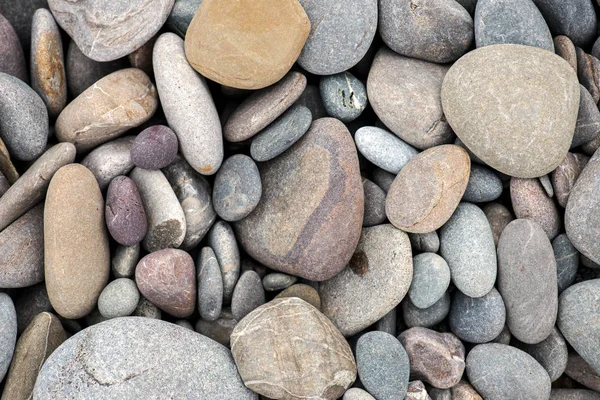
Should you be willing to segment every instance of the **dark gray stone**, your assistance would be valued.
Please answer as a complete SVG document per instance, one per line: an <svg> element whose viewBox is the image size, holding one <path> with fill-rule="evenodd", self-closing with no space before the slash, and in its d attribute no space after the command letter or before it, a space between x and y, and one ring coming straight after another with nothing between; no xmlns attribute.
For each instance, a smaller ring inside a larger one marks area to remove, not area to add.
<svg viewBox="0 0 600 400"><path fill-rule="evenodd" d="M161 319L162 313L160 309L150 301L144 297L140 295L140 300L137 307L132 315L142 317L154 319Z"/></svg>
<svg viewBox="0 0 600 400"><path fill-rule="evenodd" d="M0 34L3 39L0 45L0 72L14 76L28 83L28 74L22 47L16 32L10 22L5 17L0 14Z"/></svg>
<svg viewBox="0 0 600 400"><path fill-rule="evenodd" d="M476 46L481 47L496 44L519 44L538 47L549 51L554 52L553 38L544 18L532 0L477 0L474 18L475 38Z"/></svg>
<svg viewBox="0 0 600 400"><path fill-rule="evenodd" d="M198 308L201 318L208 321L213 321L218 319L221 313L223 300L223 278L219 264L213 250L209 247L203 247L199 255L197 268L198 274Z"/></svg>
<svg viewBox="0 0 600 400"><path fill-rule="evenodd" d="M413 276L408 294L412 304L422 309L430 307L438 301L444 294L448 288L451 279L449 266L444 259L435 253L421 253L413 257Z"/></svg>
<svg viewBox="0 0 600 400"><path fill-rule="evenodd" d="M375 167L373 173L373 181L386 193L388 192L396 176L396 175L377 167Z"/></svg>
<svg viewBox="0 0 600 400"><path fill-rule="evenodd" d="M553 328L552 333L540 343L531 345L526 345L519 342L516 343L517 347L526 352L538 361L544 368L547 372L552 382L558 379L563 373L567 365L568 353L567 345L561 333L555 328Z"/></svg>
<svg viewBox="0 0 600 400"><path fill-rule="evenodd" d="M444 296L433 305L426 309L420 309L411 303L409 299L405 299L402 303L402 311L405 324L409 327L432 327L444 320L449 313L451 306L451 301L450 296L447 292Z"/></svg>
<svg viewBox="0 0 600 400"><path fill-rule="evenodd" d="M230 225L226 222L222 221L218 221L211 229L208 234L207 242L214 252L220 267L223 279L223 292L224 304L229 304L236 284L240 274L240 256L236 237Z"/></svg>
<svg viewBox="0 0 600 400"><path fill-rule="evenodd" d="M506 306L507 324L512 334L519 340L528 344L534 344L540 342L549 336L556 321L558 292L556 264L551 243L539 224L533 221L524 219L517 219L508 224L501 235L498 245L498 288Z"/></svg>
<svg viewBox="0 0 600 400"><path fill-rule="evenodd" d="M27 327L37 314L44 312L52 312L52 308L44 282L30 287L24 288L15 299L14 304L17 316L17 331L19 336Z"/></svg>
<svg viewBox="0 0 600 400"><path fill-rule="evenodd" d="M131 157L134 164L138 167L146 169L160 169L165 167L175 160L178 150L178 140L176 135L169 127L162 125L154 125L144 130L136 136L131 149Z"/></svg>
<svg viewBox="0 0 600 400"><path fill-rule="evenodd" d="M368 160L377 166L393 174L398 174L403 167L419 152L416 149L393 134L381 128L367 126L359 128L356 132L354 138L359 152Z"/></svg>
<svg viewBox="0 0 600 400"><path fill-rule="evenodd" d="M454 295L450 312L449 320L450 330L462 340L472 343L485 343L490 341L497 337L502 331L505 325L506 315L506 309L502 298L499 292L494 288L483 297L477 298L472 298L465 295L457 290Z"/></svg>
<svg viewBox="0 0 600 400"><path fill-rule="evenodd" d="M502 344L509 345L510 342L512 337L510 331L506 325L505 325L501 333L491 342Z"/></svg>
<svg viewBox="0 0 600 400"><path fill-rule="evenodd" d="M456 0L457 2L458 3L464 7L469 13L471 15L473 15L474 14L477 2L477 0ZM436 400L438 399L433 399Z"/></svg>
<svg viewBox="0 0 600 400"><path fill-rule="evenodd" d="M548 374L536 360L525 352L510 346L494 343L492 344L481 344L474 347L469 353L466 360L466 371L470 382L483 398L493 400L507 399L516 397L533 400L546 400L550 397L551 384Z"/></svg>
<svg viewBox="0 0 600 400"><path fill-rule="evenodd" d="M116 139L101 145L92 151L80 162L93 173L97 180L101 190L106 189L112 180L119 175L126 175L133 169L134 165L131 155L131 149L135 136L128 136Z"/></svg>
<svg viewBox="0 0 600 400"><path fill-rule="evenodd" d="M215 178L212 196L214 208L217 214L223 219L227 221L238 221L246 217L255 209L259 202L262 194L262 186L261 179L258 168L252 158L242 154L236 154L226 159L218 171Z"/></svg>
<svg viewBox="0 0 600 400"><path fill-rule="evenodd" d="M600 111L592 96L584 86L580 84L580 101L577 121L571 147L574 148L594 140L600 135Z"/></svg>
<svg viewBox="0 0 600 400"><path fill-rule="evenodd" d="M324 106L329 116L336 118L346 123L353 121L360 116L367 106L368 102L366 89L363 83L354 76L350 72L346 71L338 74L326 76L321 78L319 87Z"/></svg>
<svg viewBox="0 0 600 400"><path fill-rule="evenodd" d="M541 12L545 19L553 35L564 35L569 37L576 46L584 46L591 45L596 37L597 20L594 8L591 0L574 0L570 1L554 0L533 0L535 4Z"/></svg>
<svg viewBox="0 0 600 400"><path fill-rule="evenodd" d="M600 100L600 60L592 55L588 54L579 47L576 47L577 73L579 81L589 92L596 103Z"/></svg>
<svg viewBox="0 0 600 400"><path fill-rule="evenodd" d="M102 291L98 300L98 311L106 318L112 318L128 316L134 312L139 302L140 294L134 281L128 278L118 278L107 285Z"/></svg>
<svg viewBox="0 0 600 400"><path fill-rule="evenodd" d="M400 342L393 336L384 332L369 332L360 337L356 346L356 358L359 377L366 390L380 400L390 400L403 399L407 392L410 369L408 354Z"/></svg>
<svg viewBox="0 0 600 400"><path fill-rule="evenodd" d="M471 171L466 189L461 200L476 203L493 201L501 196L503 190L503 186L502 182L496 173L492 169L476 164L471 164Z"/></svg>
<svg viewBox="0 0 600 400"><path fill-rule="evenodd" d="M295 284L299 279L295 276L282 273L273 272L275 273L270 273L264 276L262 280L262 283L265 290L270 292L282 290L287 288Z"/></svg>
<svg viewBox="0 0 600 400"><path fill-rule="evenodd" d="M314 85L307 84L305 90L294 104L297 105L301 105L307 107L310 111L312 115L312 119L314 120L328 116L327 113L322 102L318 86Z"/></svg>
<svg viewBox="0 0 600 400"><path fill-rule="evenodd" d="M229 309L223 311L217 320L211 321L200 319L196 322L195 331L216 341L225 346L230 346L230 336L238 321L234 319Z"/></svg>
<svg viewBox="0 0 600 400"><path fill-rule="evenodd" d="M424 252L437 253L439 249L440 243L438 235L436 231L426 233L408 233L413 253L420 252Z"/></svg>
<svg viewBox="0 0 600 400"><path fill-rule="evenodd" d="M363 227L367 227L381 224L385 222L387 218L385 211L385 200L386 194L381 188L371 181L363 177L364 201L364 208Z"/></svg>
<svg viewBox="0 0 600 400"><path fill-rule="evenodd" d="M379 320L374 324L374 328L376 331L380 331L388 333L395 337L397 334L397 308L393 308L392 310L385 315Z"/></svg>
<svg viewBox="0 0 600 400"><path fill-rule="evenodd" d="M552 241L552 245L555 257L557 270L557 274L558 292L560 293L574 283L579 265L579 253L571 243L567 235L563 233L559 235Z"/></svg>
<svg viewBox="0 0 600 400"><path fill-rule="evenodd" d="M385 44L398 53L406 56L438 63L447 63L456 60L468 50L473 40L473 20L467 11L460 4L453 0L421 0L414 2L407 1L381 0L379 4L379 31Z"/></svg>
<svg viewBox="0 0 600 400"><path fill-rule="evenodd" d="M568 355L566 367L564 372L566 376L586 387L596 392L600 392L600 375L578 354L572 351Z"/></svg>
<svg viewBox="0 0 600 400"><path fill-rule="evenodd" d="M14 2L9 0L0 1L0 13L9 20L16 32L26 53L28 53L30 48L30 43L32 19L33 15L38 8L48 8L48 4L47 0L32 0L24 2Z"/></svg>
<svg viewBox="0 0 600 400"><path fill-rule="evenodd" d="M187 30L196 12L202 1L203 0L175 0L173 7L166 21L166 26L183 38L185 38Z"/></svg>
<svg viewBox="0 0 600 400"><path fill-rule="evenodd" d="M8 370L15 348L17 336L17 314L12 299L5 293L0 293L0 319L2 322L0 325L0 381L3 380Z"/></svg>
<svg viewBox="0 0 600 400"><path fill-rule="evenodd" d="M239 321L252 311L265 303L265 292L259 275L254 271L247 271L240 276L240 277L233 292L231 304L232 316Z"/></svg>

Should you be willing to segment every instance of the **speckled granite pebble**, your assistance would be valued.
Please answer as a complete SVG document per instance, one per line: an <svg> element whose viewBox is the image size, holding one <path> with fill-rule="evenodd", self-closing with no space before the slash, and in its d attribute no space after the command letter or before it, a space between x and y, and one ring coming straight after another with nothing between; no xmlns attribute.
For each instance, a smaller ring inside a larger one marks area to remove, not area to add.
<svg viewBox="0 0 600 400"><path fill-rule="evenodd" d="M98 308L103 317L109 318L122 317L130 315L136 310L139 300L140 294L134 281L127 278L118 278L107 285L100 294L98 301Z"/></svg>
<svg viewBox="0 0 600 400"><path fill-rule="evenodd" d="M445 293L450 283L450 270L445 260L435 253L421 253L413 257L413 276L408 293L412 304L422 309L430 307L438 301Z"/></svg>
<svg viewBox="0 0 600 400"><path fill-rule="evenodd" d="M496 173L492 169L476 164L472 164L468 183L462 198L463 201L478 203L481 202L489 202L495 200L501 196L503 189L502 182Z"/></svg>

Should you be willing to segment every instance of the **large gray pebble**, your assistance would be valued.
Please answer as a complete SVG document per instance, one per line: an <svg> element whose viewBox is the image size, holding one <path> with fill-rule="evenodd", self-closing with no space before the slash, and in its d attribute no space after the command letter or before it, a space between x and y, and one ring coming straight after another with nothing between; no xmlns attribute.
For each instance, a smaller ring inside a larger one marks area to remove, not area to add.
<svg viewBox="0 0 600 400"><path fill-rule="evenodd" d="M502 182L496 173L491 169L477 164L471 163L471 172L469 178L468 183L462 198L463 201L472 202L476 203L493 201L501 196L503 190L503 186Z"/></svg>
<svg viewBox="0 0 600 400"><path fill-rule="evenodd" d="M575 45L581 47L591 45L596 37L597 20L595 11L591 0L573 0L569 1L557 0L533 0L535 4L539 9L544 17L553 35L564 35L569 37Z"/></svg>
<svg viewBox="0 0 600 400"><path fill-rule="evenodd" d="M231 304L231 310L234 318L239 321L252 311L265 303L265 292L259 275L254 271L246 271L239 279L233 292Z"/></svg>
<svg viewBox="0 0 600 400"><path fill-rule="evenodd" d="M373 395L379 400L398 400L403 399L407 392L410 369L408 354L398 339L388 333L375 331L367 333L361 336L356 345L356 359L359 378L367 391Z"/></svg>
<svg viewBox="0 0 600 400"><path fill-rule="evenodd" d="M103 144L92 151L85 157L81 163L93 173L97 180L101 190L106 189L114 177L121 175L126 175L133 169L134 165L131 156L131 150L135 136L127 136L119 138Z"/></svg>
<svg viewBox="0 0 600 400"><path fill-rule="evenodd" d="M432 327L442 321L448 316L451 306L451 299L448 291L445 295L433 305L426 309L421 309L412 304L409 299L405 299L402 303L402 311L405 324L409 327L425 327L427 328Z"/></svg>
<svg viewBox="0 0 600 400"><path fill-rule="evenodd" d="M517 347L526 352L536 359L547 371L552 382L558 379L563 373L567 365L568 355L568 349L565 340L557 328L553 328L552 332L548 337L538 344L528 345L517 343Z"/></svg>
<svg viewBox="0 0 600 400"><path fill-rule="evenodd" d="M348 71L324 77L320 81L320 91L324 106L329 116L336 118L346 123L353 121L360 116L367 106L367 93L364 84Z"/></svg>
<svg viewBox="0 0 600 400"><path fill-rule="evenodd" d="M207 400L219 398L246 400L257 399L257 395L245 387L239 376L230 351L212 340L175 324L147 318L124 317L107 321L85 329L69 339L47 359L40 371L34 390L34 398L54 399L75 398L96 399L153 398L182 398Z"/></svg>
<svg viewBox="0 0 600 400"><path fill-rule="evenodd" d="M198 308L201 318L208 321L213 321L219 318L221 312L223 300L223 277L216 257L213 250L209 247L203 247L198 260Z"/></svg>
<svg viewBox="0 0 600 400"><path fill-rule="evenodd" d="M496 279L497 269L496 250L490 225L483 211L475 205L468 203L460 203L452 216L440 231L440 253L450 267L453 282L460 291L471 297L481 297L488 293L494 285Z"/></svg>
<svg viewBox="0 0 600 400"><path fill-rule="evenodd" d="M552 241L552 245L555 257L557 270L557 274L558 292L560 293L572 284L575 280L579 264L579 253L571 243L567 235L563 233L559 235Z"/></svg>
<svg viewBox="0 0 600 400"><path fill-rule="evenodd" d="M140 296L136 283L132 280L127 278L118 278L107 285L102 291L98 300L98 308L103 317L109 318L124 317L132 314L135 310L138 304Z"/></svg>
<svg viewBox="0 0 600 400"><path fill-rule="evenodd" d="M538 47L549 51L554 52L554 46L552 36L544 18L532 0L478 0L475 11L474 22L476 47L481 47L496 44L519 44Z"/></svg>
<svg viewBox="0 0 600 400"><path fill-rule="evenodd" d="M450 270L445 260L440 256L434 253L421 253L413 258L413 277L408 294L412 303L416 306L423 309L430 307L438 301L444 294L448 288L451 279Z"/></svg>
<svg viewBox="0 0 600 400"><path fill-rule="evenodd" d="M498 245L498 287L506 306L507 312L507 324L512 334L519 340L525 343L532 344L539 343L550 335L556 320L558 300L557 272L553 249L549 240L540 225L531 220L517 219L508 224L502 233Z"/></svg>
<svg viewBox="0 0 600 400"><path fill-rule="evenodd" d="M297 276L289 275L284 273L274 272L275 273L270 273L264 276L262 280L262 283L265 290L271 292L282 290L287 288L295 284L298 280Z"/></svg>
<svg viewBox="0 0 600 400"><path fill-rule="evenodd" d="M0 324L0 381L3 380L8 370L15 348L17 336L17 316L12 299L5 293L0 293L0 321L2 321Z"/></svg>
<svg viewBox="0 0 600 400"><path fill-rule="evenodd" d="M242 154L237 154L226 159L217 173L215 178L212 195L214 208L217 214L223 219L227 221L238 221L244 218L248 215L255 209L259 202L262 194L262 187L261 180L258 168L252 158Z"/></svg>
<svg viewBox="0 0 600 400"><path fill-rule="evenodd" d="M356 145L360 153L371 162L377 166L393 174L398 174L403 167L419 152L416 149L393 134L383 129L377 127L367 126L358 129L355 134L355 139Z"/></svg>
<svg viewBox="0 0 600 400"><path fill-rule="evenodd" d="M502 331L505 325L506 315L506 307L500 294L494 287L489 293L482 297L476 298L469 297L458 291L454 295L450 312L449 321L450 327L453 333L461 339L471 343L485 343L490 341L497 337Z"/></svg>
<svg viewBox="0 0 600 400"><path fill-rule="evenodd" d="M481 344L474 347L469 353L466 360L466 370L469 380L476 390L487 400L502 400L516 398L532 400L546 400L550 397L551 384L549 376L542 366L532 357L526 353L511 346L493 343L494 344Z"/></svg>
<svg viewBox="0 0 600 400"><path fill-rule="evenodd" d="M363 177L364 201L364 208L363 227L367 227L382 224L387 218L385 211L385 200L386 194L380 187L371 181Z"/></svg>

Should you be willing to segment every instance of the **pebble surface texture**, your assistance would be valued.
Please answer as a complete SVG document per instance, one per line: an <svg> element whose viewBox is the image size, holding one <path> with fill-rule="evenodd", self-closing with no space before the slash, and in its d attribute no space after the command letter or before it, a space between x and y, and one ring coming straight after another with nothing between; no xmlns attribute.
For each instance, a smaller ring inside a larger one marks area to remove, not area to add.
<svg viewBox="0 0 600 400"><path fill-rule="evenodd" d="M89 153L80 163L85 166L93 173L97 180L102 191L105 190L113 179L120 175L126 175L133 169L134 165L131 156L131 148L135 138L132 136L128 136L116 139L99 146ZM71 143L67 142L63 144L68 144L74 147Z"/></svg>
<svg viewBox="0 0 600 400"><path fill-rule="evenodd" d="M0 326L0 379L3 380L9 368L14 353L15 345L17 338L17 316L14 304L11 298L5 293L0 293L0 317L3 322Z"/></svg>
<svg viewBox="0 0 600 400"><path fill-rule="evenodd" d="M585 46L592 43L595 36L597 24L596 14L591 0L575 0L567 2L559 0L533 0L546 20L550 29L554 35L566 35L573 41L576 46Z"/></svg>
<svg viewBox="0 0 600 400"><path fill-rule="evenodd" d="M45 277L49 298L55 311L64 318L77 319L89 314L95 306L101 291L108 282L110 266L110 256L108 234L104 224L104 202L97 181L91 172L80 164L72 164L63 167L54 174L49 186L44 209Z"/></svg>
<svg viewBox="0 0 600 400"><path fill-rule="evenodd" d="M0 53L3 57L0 61L0 72L17 77L18 78L25 82L29 81L22 47L16 32L10 22L2 15L0 18L0 32L3 38L3 40L0 46Z"/></svg>
<svg viewBox="0 0 600 400"><path fill-rule="evenodd" d="M194 398L205 400L223 397L242 400L257 400L258 396L244 386L238 374L229 350L212 340L177 325L149 318L127 317L104 322L83 330L70 338L48 358L41 369L34 390L34 398L59 399L83 396L89 399L102 399L113 400L136 397L140 393L151 393L159 397Z"/></svg>
<svg viewBox="0 0 600 400"><path fill-rule="evenodd" d="M233 356L244 384L252 390L266 397L288 400L306 398L320 398L326 400L333 400L340 397L356 378L357 372L355 360L349 345L329 320L315 308L301 299L293 298L276 299L254 310L236 325L231 335L231 347Z"/></svg>
<svg viewBox="0 0 600 400"><path fill-rule="evenodd" d="M230 87L245 89L260 89L279 81L290 69L298 57L308 37L311 26L308 16L298 0L245 0L239 1L203 0L188 28L185 40L185 54L192 67L209 79Z"/></svg>
<svg viewBox="0 0 600 400"><path fill-rule="evenodd" d="M225 160L215 178L212 195L215 212L223 219L227 221L238 221L249 215L256 207L259 203L262 192L262 187L261 180L258 168L253 160L249 157L245 155L235 155Z"/></svg>
<svg viewBox="0 0 600 400"><path fill-rule="evenodd" d="M174 0L115 1L109 0L48 0L48 4L59 25L73 38L77 45L86 56L96 61L112 61L127 55L143 45L158 32L166 20L173 6Z"/></svg>
<svg viewBox="0 0 600 400"><path fill-rule="evenodd" d="M531 179L511 178L510 183L510 191L511 201L516 218L527 219L537 222L542 228L550 240L557 236L562 224L558 210L552 198L548 196L542 185L538 179Z"/></svg>
<svg viewBox="0 0 600 400"><path fill-rule="evenodd" d="M483 47L470 52L452 65L443 82L441 94L444 113L453 130L472 152L490 166L505 174L522 178L539 177L552 171L564 159L571 144L579 107L579 86L575 75L568 63L559 57L541 49L522 45L505 44ZM494 75L489 74L490 69L494 69Z"/></svg>
<svg viewBox="0 0 600 400"><path fill-rule="evenodd" d="M168 166L176 157L178 150L178 144L177 137L171 129L162 125L156 125L146 129L136 136L131 149L131 157L134 164L138 167L146 169L159 169Z"/></svg>
<svg viewBox="0 0 600 400"><path fill-rule="evenodd" d="M125 176L119 176L111 181L107 191L106 198L105 214L107 227L113 239L123 246L132 246L140 242L146 234L147 230L147 219L139 192L134 182L129 178Z"/></svg>
<svg viewBox="0 0 600 400"><path fill-rule="evenodd" d="M407 163L418 154L417 150L389 132L381 128L368 126L359 128L355 134L355 140L357 148L362 155L375 165L393 174L398 174Z"/></svg>
<svg viewBox="0 0 600 400"><path fill-rule="evenodd" d="M492 287L491 291L484 296L477 298L473 298L465 295L459 291L455 292L452 302L449 318L449 325L452 332L461 339L471 343L485 343L491 341L500 335L505 325L506 315L506 309L502 297L496 289Z"/></svg>

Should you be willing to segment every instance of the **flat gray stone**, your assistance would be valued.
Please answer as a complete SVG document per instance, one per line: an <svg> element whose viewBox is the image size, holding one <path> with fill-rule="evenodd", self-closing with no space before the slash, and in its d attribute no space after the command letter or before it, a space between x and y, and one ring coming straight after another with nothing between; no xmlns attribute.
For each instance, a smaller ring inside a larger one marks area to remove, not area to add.
<svg viewBox="0 0 600 400"><path fill-rule="evenodd" d="M375 331L366 333L359 338L356 347L356 359L359 378L365 389L379 400L390 400L403 399L407 392L410 369L408 354L398 339L388 333Z"/></svg>
<svg viewBox="0 0 600 400"><path fill-rule="evenodd" d="M231 308L233 316L236 320L240 321L252 311L265 303L265 291L264 291L260 276L254 271L245 271L240 277L234 289L231 302Z"/></svg>
<svg viewBox="0 0 600 400"><path fill-rule="evenodd" d="M437 253L440 245L438 233L435 231L427 233L408 233L413 253L419 252L423 252Z"/></svg>
<svg viewBox="0 0 600 400"><path fill-rule="evenodd" d="M214 321L218 319L221 313L223 298L223 278L219 264L213 250L209 247L203 247L200 253L197 264L198 278L198 308L201 318L207 321Z"/></svg>
<svg viewBox="0 0 600 400"><path fill-rule="evenodd" d="M460 4L453 0L421 0L414 2L405 1L381 0L379 4L379 31L385 44L398 53L406 56L438 63L446 63L454 61L467 52L473 40L473 20L467 11Z"/></svg>
<svg viewBox="0 0 600 400"><path fill-rule="evenodd" d="M476 390L486 399L496 399L521 398L535 400L546 400L550 397L551 384L548 374L544 369L533 357L522 351L510 346L495 343L491 344L481 344L474 347L469 353L466 360L466 370L469 380Z"/></svg>
<svg viewBox="0 0 600 400"><path fill-rule="evenodd" d="M553 328L551 334L541 342L537 344L526 345L519 342L516 343L517 347L526 352L534 358L545 368L552 382L556 381L563 373L567 367L568 349L565 340L557 328Z"/></svg>
<svg viewBox="0 0 600 400"><path fill-rule="evenodd" d="M591 0L575 0L566 2L559 0L533 0L535 4L539 9L544 17L553 35L565 35L569 37L576 46L584 46L591 45L596 37L597 20L594 8Z"/></svg>
<svg viewBox="0 0 600 400"><path fill-rule="evenodd" d="M456 291L453 298L449 319L449 326L453 333L463 340L472 343L485 343L490 341L497 337L502 331L505 325L506 315L506 309L502 298L499 292L493 287L490 292L483 297L475 298L468 297L459 291Z"/></svg>
<svg viewBox="0 0 600 400"><path fill-rule="evenodd" d="M224 221L238 221L246 217L255 209L259 202L262 194L262 184L258 168L252 158L242 154L236 154L226 159L223 163L216 175L213 186L212 198L215 211Z"/></svg>
<svg viewBox="0 0 600 400"><path fill-rule="evenodd" d="M9 368L15 348L17 337L17 316L12 299L5 293L0 293L0 320L3 322L0 325L0 380L3 380Z"/></svg>
<svg viewBox="0 0 600 400"><path fill-rule="evenodd" d="M507 324L512 334L519 340L528 344L537 344L549 336L556 321L558 302L558 293L556 264L553 250L550 242L539 224L533 221L524 219L517 219L508 224L501 235L498 245L498 287L506 306Z"/></svg>
<svg viewBox="0 0 600 400"><path fill-rule="evenodd" d="M475 37L476 47L480 47L497 44L518 44L538 47L549 51L554 52L553 38L541 13L532 0L478 0L475 11L474 19Z"/></svg>
<svg viewBox="0 0 600 400"><path fill-rule="evenodd" d="M165 25L179 35L180 37L185 38L187 30L196 12L202 1L203 0L175 0L173 7L166 21Z"/></svg>
<svg viewBox="0 0 600 400"><path fill-rule="evenodd" d="M140 294L134 281L128 278L118 278L109 283L102 291L98 300L98 308L100 313L107 318L112 318L128 316L132 314L137 307L140 298Z"/></svg>
<svg viewBox="0 0 600 400"><path fill-rule="evenodd" d="M558 290L559 294L574 283L578 269L579 263L579 253L570 241L567 235L563 233L559 235L552 241L552 245L555 257L557 270L557 276Z"/></svg>
<svg viewBox="0 0 600 400"><path fill-rule="evenodd" d="M331 75L345 71L357 64L367 52L374 38L377 29L378 15L378 6L376 0L351 0L341 1L337 0L333 2L325 0L299 0L311 23L311 30L298 60L298 64L308 72L319 75Z"/></svg>
<svg viewBox="0 0 600 400"><path fill-rule="evenodd" d="M329 116L336 118L346 123L353 121L360 116L367 106L367 92L363 83L348 71L337 74L326 76L321 78L319 87L324 106Z"/></svg>
<svg viewBox="0 0 600 400"><path fill-rule="evenodd" d="M393 134L383 129L376 127L366 126L358 129L354 137L358 151L371 162L382 169L394 174L398 174L403 167L419 152L416 149Z"/></svg>
<svg viewBox="0 0 600 400"><path fill-rule="evenodd" d="M422 309L430 307L438 301L447 291L451 279L449 266L444 259L435 253L421 253L413 257L413 277L408 294L412 303L416 306Z"/></svg>
<svg viewBox="0 0 600 400"><path fill-rule="evenodd" d="M440 253L450 267L453 282L460 291L471 297L481 297L488 293L493 287L496 280L497 268L496 252L491 228L485 215L481 209L472 203L460 203L451 218L440 230Z"/></svg>
<svg viewBox="0 0 600 400"><path fill-rule="evenodd" d="M476 164L472 164L468 183L462 198L463 201L478 203L483 202L489 202L497 199L502 195L503 187L502 182L496 173L492 169Z"/></svg>
<svg viewBox="0 0 600 400"><path fill-rule="evenodd" d="M101 145L92 151L80 162L85 166L93 173L97 180L101 190L105 190L113 179L120 175L126 175L133 169L134 165L131 155L131 149L135 136L127 136L113 140Z"/></svg>
<svg viewBox="0 0 600 400"><path fill-rule="evenodd" d="M367 227L381 224L386 221L387 217L385 211L385 200L386 194L381 188L371 181L363 177L364 201L364 208L363 227Z"/></svg>
<svg viewBox="0 0 600 400"><path fill-rule="evenodd" d="M47 359L40 372L34 390L34 398L54 398L84 397L88 399L117 399L153 396L198 399L207 400L221 397L244 400L257 399L257 395L244 386L238 374L229 350L210 339L177 325L147 318L126 317L111 320L92 326L71 337Z"/></svg>
<svg viewBox="0 0 600 400"><path fill-rule="evenodd" d="M217 221L208 233L207 242L214 252L219 264L221 270L223 281L223 292L224 304L230 303L234 288L240 275L240 255L235 235L230 225L224 221Z"/></svg>
<svg viewBox="0 0 600 400"><path fill-rule="evenodd" d="M448 316L451 306L451 300L450 295L447 293L432 306L426 309L421 309L412 304L409 299L405 299L402 303L402 312L404 321L407 327L423 327L430 328L444 320Z"/></svg>

